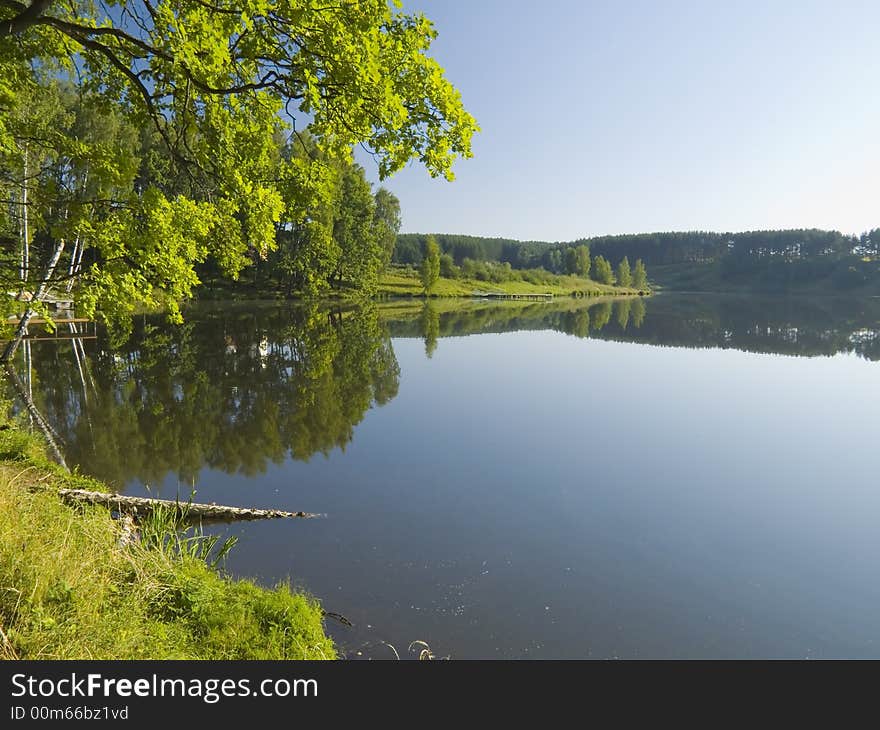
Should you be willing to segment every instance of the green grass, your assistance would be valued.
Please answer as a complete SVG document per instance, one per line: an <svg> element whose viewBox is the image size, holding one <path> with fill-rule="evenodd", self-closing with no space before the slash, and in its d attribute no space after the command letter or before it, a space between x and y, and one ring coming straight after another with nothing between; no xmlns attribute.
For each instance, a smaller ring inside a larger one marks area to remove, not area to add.
<svg viewBox="0 0 880 730"><path fill-rule="evenodd" d="M100 486L92 480L65 473L48 463L35 439L13 427L0 433L0 651L0 659L333 659L337 653L322 627L323 613L317 601L282 584L270 590L223 574L218 561L226 548L196 531L185 532L172 515L158 513L139 526L140 540L126 546L120 543L120 523L103 507L68 506L53 492L58 486Z"/></svg>
<svg viewBox="0 0 880 730"><path fill-rule="evenodd" d="M469 279L454 279L440 278L431 292L431 297L471 297L474 292L502 292L508 294L552 294L556 296L586 295L590 296L632 294L637 294L637 290L605 285L591 280L573 276L553 276L553 283L543 284L534 284L519 280L498 283ZM417 273L397 267L389 270L380 279L378 295L388 297L413 297L425 295Z"/></svg>

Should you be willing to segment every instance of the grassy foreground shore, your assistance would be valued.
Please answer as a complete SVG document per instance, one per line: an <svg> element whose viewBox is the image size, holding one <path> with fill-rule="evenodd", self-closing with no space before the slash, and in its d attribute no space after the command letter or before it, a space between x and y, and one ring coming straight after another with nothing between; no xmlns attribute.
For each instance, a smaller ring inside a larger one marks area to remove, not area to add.
<svg viewBox="0 0 880 730"><path fill-rule="evenodd" d="M120 523L105 507L65 505L54 491L66 486L108 491L106 485L66 472L48 461L38 440L7 422L0 433L0 659L336 659L334 646L323 630L323 613L317 601L282 584L271 590L222 574L217 559L224 547L197 532L183 532L171 514L158 514L138 524L139 539L124 545Z"/></svg>

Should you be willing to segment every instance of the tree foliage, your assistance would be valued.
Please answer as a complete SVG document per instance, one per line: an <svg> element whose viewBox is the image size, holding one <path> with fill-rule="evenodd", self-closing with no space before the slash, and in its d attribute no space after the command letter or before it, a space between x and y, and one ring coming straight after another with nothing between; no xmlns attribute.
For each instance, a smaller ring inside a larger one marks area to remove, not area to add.
<svg viewBox="0 0 880 730"><path fill-rule="evenodd" d="M629 287L632 285L633 277L628 259L625 255L619 263L617 268L616 277L617 285L623 287Z"/></svg>
<svg viewBox="0 0 880 730"><path fill-rule="evenodd" d="M0 0L0 185L3 191L3 285L28 298L72 280L84 314L125 315L138 305L164 306L179 320L178 304L199 282L196 265L211 260L225 275L236 278L247 264L266 259L276 246L278 230L293 231L304 242L290 268L315 289L327 272L345 278L369 269L372 256L387 261L396 217L393 202L383 194L369 215L385 227L374 250L358 252L352 240L367 227L366 189L351 171L350 150L357 143L372 153L383 179L416 158L434 176L451 179L454 159L471 155L470 143L477 126L428 50L437 32L423 15L409 15L380 0L328 4L314 0L120 0L97 4L83 0ZM43 112L33 101L70 92L74 100ZM283 139L297 140L308 125L310 140L283 154ZM31 236L39 245L31 266L20 265ZM104 118L111 119L116 133L103 134ZM342 194L344 203L334 211L334 196Z"/></svg>
<svg viewBox="0 0 880 730"><path fill-rule="evenodd" d="M632 286L637 289L642 290L646 289L648 284L646 270L642 259L637 259L634 267L632 279Z"/></svg>
<svg viewBox="0 0 880 730"><path fill-rule="evenodd" d="M575 274L588 279L590 273L591 265L590 248L586 245L580 245L575 248L575 262L576 260Z"/></svg>
<svg viewBox="0 0 880 730"><path fill-rule="evenodd" d="M586 278L589 276L591 265L590 250L588 246L584 245L580 245L566 249L564 256L566 273Z"/></svg>
<svg viewBox="0 0 880 730"><path fill-rule="evenodd" d="M610 285L614 283L614 277L611 265L603 256L596 256L593 262L593 270L595 280L603 284Z"/></svg>
<svg viewBox="0 0 880 730"><path fill-rule="evenodd" d="M440 249L435 239L429 235L427 242L425 254L420 266L419 272L422 285L426 294L430 294L440 275Z"/></svg>
<svg viewBox="0 0 880 730"><path fill-rule="evenodd" d="M839 232L815 229L792 229L771 231L720 232L692 231L602 236L565 242L519 241L508 239L440 234L436 235L442 251L451 254L459 266L464 258L487 263L508 263L515 270L542 268L553 273L568 273L569 250L588 244L592 254L618 262L624 255L631 261L641 259L645 267L664 266L667 286L678 285L670 275L680 276L680 283L689 289L695 285L695 277L709 276L703 285L729 289L743 286L765 291L783 291L804 288L844 291L867 286L880 287L880 229L873 229L858 235L845 235ZM398 237L393 260L400 263L419 263L425 239L424 234L403 234Z"/></svg>

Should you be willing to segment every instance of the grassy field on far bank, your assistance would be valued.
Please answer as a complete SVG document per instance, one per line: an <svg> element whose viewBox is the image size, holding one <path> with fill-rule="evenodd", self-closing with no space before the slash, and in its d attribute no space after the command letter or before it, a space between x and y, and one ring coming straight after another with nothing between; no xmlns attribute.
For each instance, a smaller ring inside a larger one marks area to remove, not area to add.
<svg viewBox="0 0 880 730"><path fill-rule="evenodd" d="M47 461L37 440L13 426L0 432L0 659L331 659L337 657L331 640L324 634L321 608L314 599L282 585L270 590L246 580L235 580L219 572L209 538L180 532L170 514L147 519L139 526L140 540L124 546L121 541L121 523L104 507L67 506L54 491L59 487L104 488L99 482L66 473Z"/></svg>
<svg viewBox="0 0 880 730"><path fill-rule="evenodd" d="M439 277L430 296L441 298L457 298L472 297L475 292L491 292L522 295L537 294L551 294L555 296L570 296L633 295L640 294L639 290L602 284L593 280L567 275L554 275L547 273L548 283L533 283L521 280L504 281L498 283L474 279L454 279ZM221 279L211 279L196 290L196 299L211 301L250 301L258 299L277 300L299 299L297 292L285 292L275 288L243 281L233 282ZM399 297L424 297L424 292L417 271L399 266L393 266L380 276L376 296L381 299ZM344 299L356 297L357 293L343 287L328 290L319 298L330 299Z"/></svg>
<svg viewBox="0 0 880 730"><path fill-rule="evenodd" d="M471 297L476 292L493 292L522 295L537 294L552 294L556 296L571 296L628 295L639 294L638 290L606 285L582 277L547 275L552 277L552 283L535 284L520 280L507 281L498 283L473 279L450 279L441 277L436 283L431 293L431 297ZM380 277L378 295L388 297L412 297L425 295L417 272L400 267L393 267Z"/></svg>

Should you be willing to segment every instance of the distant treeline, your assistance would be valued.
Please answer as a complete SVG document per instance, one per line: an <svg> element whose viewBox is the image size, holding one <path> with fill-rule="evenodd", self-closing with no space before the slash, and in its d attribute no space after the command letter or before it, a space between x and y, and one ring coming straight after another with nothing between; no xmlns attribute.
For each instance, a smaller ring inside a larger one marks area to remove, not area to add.
<svg viewBox="0 0 880 730"><path fill-rule="evenodd" d="M512 239L440 234L434 234L442 251L450 255L458 266L465 260L507 263L514 269L543 268L554 273L566 273L566 250L588 245L591 253L611 261L640 259L649 267L711 268L716 282L761 284L765 288L785 288L825 281L832 287L841 289L854 288L880 278L880 227L858 236L849 236L836 231L812 229L718 233L700 231L639 234L593 237L566 242L517 241ZM392 260L401 264L417 264L421 259L427 234L398 234Z"/></svg>
<svg viewBox="0 0 880 730"><path fill-rule="evenodd" d="M593 280L606 285L614 285L642 290L648 288L647 270L642 259L636 258L634 268L626 255L619 259L615 268L610 260L601 255L592 256L589 246L582 242L564 247L557 245L544 256L529 260L519 260L516 266L505 257L510 247L527 245L505 239L483 239L466 236L428 235L408 234L397 237L391 260L399 265L412 267L418 264L426 291L431 290L425 278L429 270L436 268L437 275L452 279L462 278L488 282L525 281L534 284L550 284L559 275L569 275ZM482 241L490 242L482 249ZM537 247L550 245L533 243ZM496 253L495 258L490 257L488 253ZM400 255L402 245L405 255Z"/></svg>

